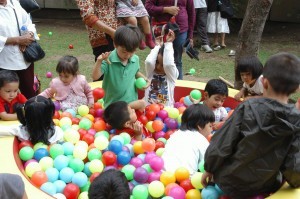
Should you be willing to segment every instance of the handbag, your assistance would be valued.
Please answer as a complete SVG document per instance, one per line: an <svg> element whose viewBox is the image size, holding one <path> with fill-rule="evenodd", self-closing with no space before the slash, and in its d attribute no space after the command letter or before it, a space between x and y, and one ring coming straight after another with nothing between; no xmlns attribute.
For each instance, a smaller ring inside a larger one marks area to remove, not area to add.
<svg viewBox="0 0 300 199"><path fill-rule="evenodd" d="M177 23L176 22L175 16L172 16L169 21L160 21L162 22L157 21L153 16L151 20L153 35L154 33L154 37L165 36L167 35L170 29L173 30L176 38L180 32L180 29ZM177 6L177 0L175 0L174 5L175 6ZM158 2L159 1L156 1L156 5Z"/></svg>
<svg viewBox="0 0 300 199"><path fill-rule="evenodd" d="M232 18L234 14L232 5L231 4L229 0L228 1L220 0L218 2L218 10L220 11L222 19L223 18Z"/></svg>
<svg viewBox="0 0 300 199"><path fill-rule="evenodd" d="M45 57L45 53L37 41L36 40L32 42L27 46L26 45L25 51L23 53L24 59L28 62L34 62L39 60ZM18 28L19 33L20 37L21 35L19 24L16 13L15 9L13 9L15 15ZM12 1L11 2L13 5Z"/></svg>
<svg viewBox="0 0 300 199"><path fill-rule="evenodd" d="M19 0L21 7L28 13L32 13L32 12L40 9L40 7L38 3L37 4L36 0Z"/></svg>

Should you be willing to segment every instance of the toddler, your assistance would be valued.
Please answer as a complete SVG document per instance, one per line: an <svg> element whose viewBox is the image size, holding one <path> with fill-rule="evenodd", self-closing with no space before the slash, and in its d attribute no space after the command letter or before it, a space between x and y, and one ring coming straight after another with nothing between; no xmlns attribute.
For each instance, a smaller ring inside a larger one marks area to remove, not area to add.
<svg viewBox="0 0 300 199"><path fill-rule="evenodd" d="M263 66L262 64L257 57L253 56L249 57L245 57L241 58L237 64L236 72L241 76L241 80L244 82L243 87L240 91L240 92L236 94L234 98L239 101L243 101L243 98L248 98L252 96L262 96L263 92L262 77Z"/></svg>
<svg viewBox="0 0 300 199"><path fill-rule="evenodd" d="M130 136L136 140L141 140L147 137L151 137L151 135L148 131L143 125L142 123L137 120L137 116L135 110L131 107L135 106L134 107L141 110L145 108L145 102L142 100L140 100L133 105L132 104L127 104L126 102L122 101L118 101L111 104L104 110L104 120L110 125L114 128L117 129L117 134L121 133L122 132L127 132Z"/></svg>
<svg viewBox="0 0 300 199"><path fill-rule="evenodd" d="M115 0L116 2L116 14L118 18L122 18L129 24L134 25L132 26L137 26L137 19L142 26L142 28L145 35L146 44L142 39L140 45L141 46L139 46L141 50L145 49L146 45L150 48L152 49L155 47L155 43L153 42L151 29L150 26L148 13L144 6L142 1L140 0ZM108 0L111 1L115 1L113 0Z"/></svg>
<svg viewBox="0 0 300 199"><path fill-rule="evenodd" d="M200 161L204 159L204 155L209 143L206 138L212 131L212 125L215 120L214 114L209 108L204 105L200 104L193 104L186 109L183 113L182 118L182 122L179 130L176 131L168 140L162 157L164 161L164 167L166 171L175 172L177 168L184 167L189 170L191 176L196 172L197 172Z"/></svg>
<svg viewBox="0 0 300 199"><path fill-rule="evenodd" d="M42 96L37 96L32 98L31 98L23 105L18 106L16 109L17 116L19 121L21 125L4 126L0 125L0 136L8 136L10 135L17 136L21 141L25 140L29 140L33 145L39 142L46 144L52 144L63 140L63 132L61 128L54 125L52 118L54 114L55 107L51 99L48 99Z"/></svg>
<svg viewBox="0 0 300 199"><path fill-rule="evenodd" d="M98 80L103 73L104 77L102 86L106 93L104 97L104 107L106 107L110 104L117 101L124 101L130 103L138 100L138 95L137 90L135 86L135 79L141 77L146 80L147 84L144 88L145 89L149 86L150 82L140 71L139 58L135 53L141 39L141 33L138 27L128 24L125 26L121 26L116 30L114 40L115 50L111 52L107 52L102 54L98 57L94 67L92 76L94 80ZM131 108L138 109L133 107Z"/></svg>
<svg viewBox="0 0 300 199"><path fill-rule="evenodd" d="M264 66L262 83L264 88L263 93L263 97L250 99L240 104L235 110L230 118L225 123L221 129L215 133L205 154L205 172L202 177L202 183L205 187L212 178L225 194L232 198L247 198L252 197L259 198L266 197L270 194L278 190L285 180L292 188L300 187L300 119L300 112L296 110L294 104L288 104L289 96L299 88L300 80L300 62L297 56L287 53L279 53L270 57Z"/></svg>
<svg viewBox="0 0 300 199"><path fill-rule="evenodd" d="M64 111L68 109L73 109L76 111L78 106L83 105L88 105L90 108L94 104L94 100L92 90L87 81L84 75L78 75L79 66L77 58L72 56L63 56L59 61L56 68L56 71L60 76L51 80L49 88L43 91L40 95L49 98L53 98L60 102L61 108Z"/></svg>
<svg viewBox="0 0 300 199"><path fill-rule="evenodd" d="M17 115L15 112L15 108L17 104L24 104L27 100L25 96L20 93L19 86L19 78L17 74L15 72L6 70L1 70L0 73L0 118L3 120L17 120Z"/></svg>
<svg viewBox="0 0 300 199"><path fill-rule="evenodd" d="M207 82L207 83L204 90L204 99L203 104L204 104L214 112L215 118L214 129L218 129L217 128L220 122L225 121L227 118L228 114L225 108L222 106L228 95L228 88L226 84L222 81L218 79L212 79Z"/></svg>
<svg viewBox="0 0 300 199"><path fill-rule="evenodd" d="M173 40L175 39L175 35L173 31L169 29L169 32L166 38L166 42L163 44L161 36L156 39L157 44L154 49L152 49L150 53L147 57L145 61L145 68L147 77L151 83L149 87L145 90L145 99L147 103L159 103L163 104L167 106L173 106L174 102L174 95L175 83L179 73L174 61L174 57Z"/></svg>

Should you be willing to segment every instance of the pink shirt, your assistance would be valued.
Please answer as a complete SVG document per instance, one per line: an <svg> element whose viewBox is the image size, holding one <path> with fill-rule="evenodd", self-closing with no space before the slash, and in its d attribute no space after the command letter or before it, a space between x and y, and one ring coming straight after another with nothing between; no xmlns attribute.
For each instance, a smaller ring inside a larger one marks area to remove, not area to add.
<svg viewBox="0 0 300 199"><path fill-rule="evenodd" d="M88 101L88 104L93 104L94 100L92 90L90 86L86 80L85 76L81 75L77 75L69 85L65 85L58 77L51 80L49 87L40 94L42 96L47 97L45 98L50 98L54 97L54 99L59 101L64 100L66 99L72 89L78 96L82 96L82 97L86 96ZM50 89L54 89L57 91L54 96L54 93L50 91L52 90Z"/></svg>

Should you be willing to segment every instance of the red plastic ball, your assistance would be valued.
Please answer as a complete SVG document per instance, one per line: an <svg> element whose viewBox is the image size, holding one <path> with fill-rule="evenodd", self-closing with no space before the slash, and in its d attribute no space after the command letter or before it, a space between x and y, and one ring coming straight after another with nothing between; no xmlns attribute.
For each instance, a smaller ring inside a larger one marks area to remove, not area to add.
<svg viewBox="0 0 300 199"><path fill-rule="evenodd" d="M60 119L60 113L59 112L55 110L53 117L53 119Z"/></svg>
<svg viewBox="0 0 300 199"><path fill-rule="evenodd" d="M66 197L68 199L77 199L80 193L80 190L78 186L72 183L70 183L66 185L63 191L63 193Z"/></svg>
<svg viewBox="0 0 300 199"><path fill-rule="evenodd" d="M84 129L78 129L78 132L80 136L80 139L82 139L84 135L88 133L88 131Z"/></svg>
<svg viewBox="0 0 300 199"><path fill-rule="evenodd" d="M26 140L21 142L20 142L18 146L19 150L24 147L27 146L31 147L32 149L33 147L33 145L30 141Z"/></svg>
<svg viewBox="0 0 300 199"><path fill-rule="evenodd" d="M43 171L37 171L35 172L34 172L31 178L32 183L38 187L40 187L40 186L48 181L48 178L45 172Z"/></svg>
<svg viewBox="0 0 300 199"><path fill-rule="evenodd" d="M75 117L76 118L72 118L72 120L71 118L72 124L77 124L78 125L80 121L80 119Z"/></svg>
<svg viewBox="0 0 300 199"><path fill-rule="evenodd" d="M153 121L155 119L156 115L156 113L154 111L150 110L145 112L147 113L145 114L148 119L149 120Z"/></svg>
<svg viewBox="0 0 300 199"><path fill-rule="evenodd" d="M160 148L164 148L165 146L165 144L161 141L156 141L155 146L155 151Z"/></svg>
<svg viewBox="0 0 300 199"><path fill-rule="evenodd" d="M138 117L138 121L139 121L144 125L146 125L147 124L149 120L148 119L145 115L140 115L142 116Z"/></svg>
<svg viewBox="0 0 300 199"><path fill-rule="evenodd" d="M105 130L106 126L106 124L103 120L99 120L95 122L93 126L94 126L94 128L97 132L100 131Z"/></svg>
<svg viewBox="0 0 300 199"><path fill-rule="evenodd" d="M99 109L103 108L102 107L101 103L97 102L94 103L94 108L95 110Z"/></svg>
<svg viewBox="0 0 300 199"><path fill-rule="evenodd" d="M105 93L104 89L100 88L95 88L93 91L94 100L97 101L99 99L103 98L105 94Z"/></svg>
<svg viewBox="0 0 300 199"><path fill-rule="evenodd" d="M117 157L116 156L113 152L109 151L107 151L103 153L102 157L102 161L105 166L106 164L106 166L115 164L116 162Z"/></svg>
<svg viewBox="0 0 300 199"><path fill-rule="evenodd" d="M96 177L98 177L100 173L98 172L93 173L90 177L90 182L92 183Z"/></svg>
<svg viewBox="0 0 300 199"><path fill-rule="evenodd" d="M82 141L84 141L89 145L93 143L94 143L94 136L88 133L86 134L82 137Z"/></svg>
<svg viewBox="0 0 300 199"><path fill-rule="evenodd" d="M175 131L174 130L170 130L166 132L164 136L164 138L168 140L170 137Z"/></svg>
<svg viewBox="0 0 300 199"><path fill-rule="evenodd" d="M190 179L185 179L187 180L184 180L180 182L180 186L186 191L184 192L189 192L187 191L195 188L193 186Z"/></svg>

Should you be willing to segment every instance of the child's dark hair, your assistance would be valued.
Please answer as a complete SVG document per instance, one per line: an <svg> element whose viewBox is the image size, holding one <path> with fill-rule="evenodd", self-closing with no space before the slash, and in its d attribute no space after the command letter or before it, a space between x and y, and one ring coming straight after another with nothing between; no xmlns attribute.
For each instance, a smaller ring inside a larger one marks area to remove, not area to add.
<svg viewBox="0 0 300 199"><path fill-rule="evenodd" d="M215 122L215 116L212 110L211 110L206 106L202 104L194 104L190 106L184 111L181 119L182 121L180 128L180 130L197 130L198 132L198 126L203 129L207 123L211 122Z"/></svg>
<svg viewBox="0 0 300 199"><path fill-rule="evenodd" d="M125 176L121 171L113 169L111 169L104 172L103 172L97 177L94 180L91 184L89 189L88 194L89 199L129 199L130 197L130 191L129 186L127 180Z"/></svg>
<svg viewBox="0 0 300 199"><path fill-rule="evenodd" d="M218 79L212 79L208 81L205 87L204 91L206 91L207 92L209 97L213 95L218 94L226 96L228 96L228 88L226 84L222 81Z"/></svg>
<svg viewBox="0 0 300 199"><path fill-rule="evenodd" d="M125 123L130 120L130 114L128 111L128 105L126 102L122 101L116 101L118 102L111 103L104 111L104 120L114 128L119 129L125 128L124 127Z"/></svg>
<svg viewBox="0 0 300 199"><path fill-rule="evenodd" d="M41 142L45 144L50 144L48 139L54 135L55 131L55 127L52 119L54 114L55 108L54 104L51 99L48 99L42 96L36 96L31 98L26 102L24 106L18 106L16 109L17 117L21 124L26 127L28 132L30 136L30 141L34 144Z"/></svg>
<svg viewBox="0 0 300 199"><path fill-rule="evenodd" d="M79 68L79 64L77 58L73 56L67 55L63 57L62 57L59 61L56 68L56 72L59 73L65 73L75 75L78 73Z"/></svg>
<svg viewBox="0 0 300 199"><path fill-rule="evenodd" d="M295 55L288 53L284 52L273 55L269 58L266 63L264 67L263 74L264 78L265 78L269 81L272 88L276 93L289 95L293 93L299 88L300 80L300 59Z"/></svg>
<svg viewBox="0 0 300 199"><path fill-rule="evenodd" d="M134 25L126 24L128 25L118 27L115 33L114 38L114 43L116 46L120 46L125 47L125 49L129 52L133 52L138 48L140 43L142 39L142 34L140 30L137 26L132 26Z"/></svg>
<svg viewBox="0 0 300 199"><path fill-rule="evenodd" d="M17 74L15 72L7 70L1 70L0 73L0 87L1 89L4 85L5 87L5 84L15 82L19 82L19 78Z"/></svg>
<svg viewBox="0 0 300 199"><path fill-rule="evenodd" d="M258 79L258 77L262 74L263 70L263 65L260 61L256 56L245 56L247 57L243 57L238 61L236 71L239 76L240 76L240 73L245 72L250 72L252 76L253 79Z"/></svg>

